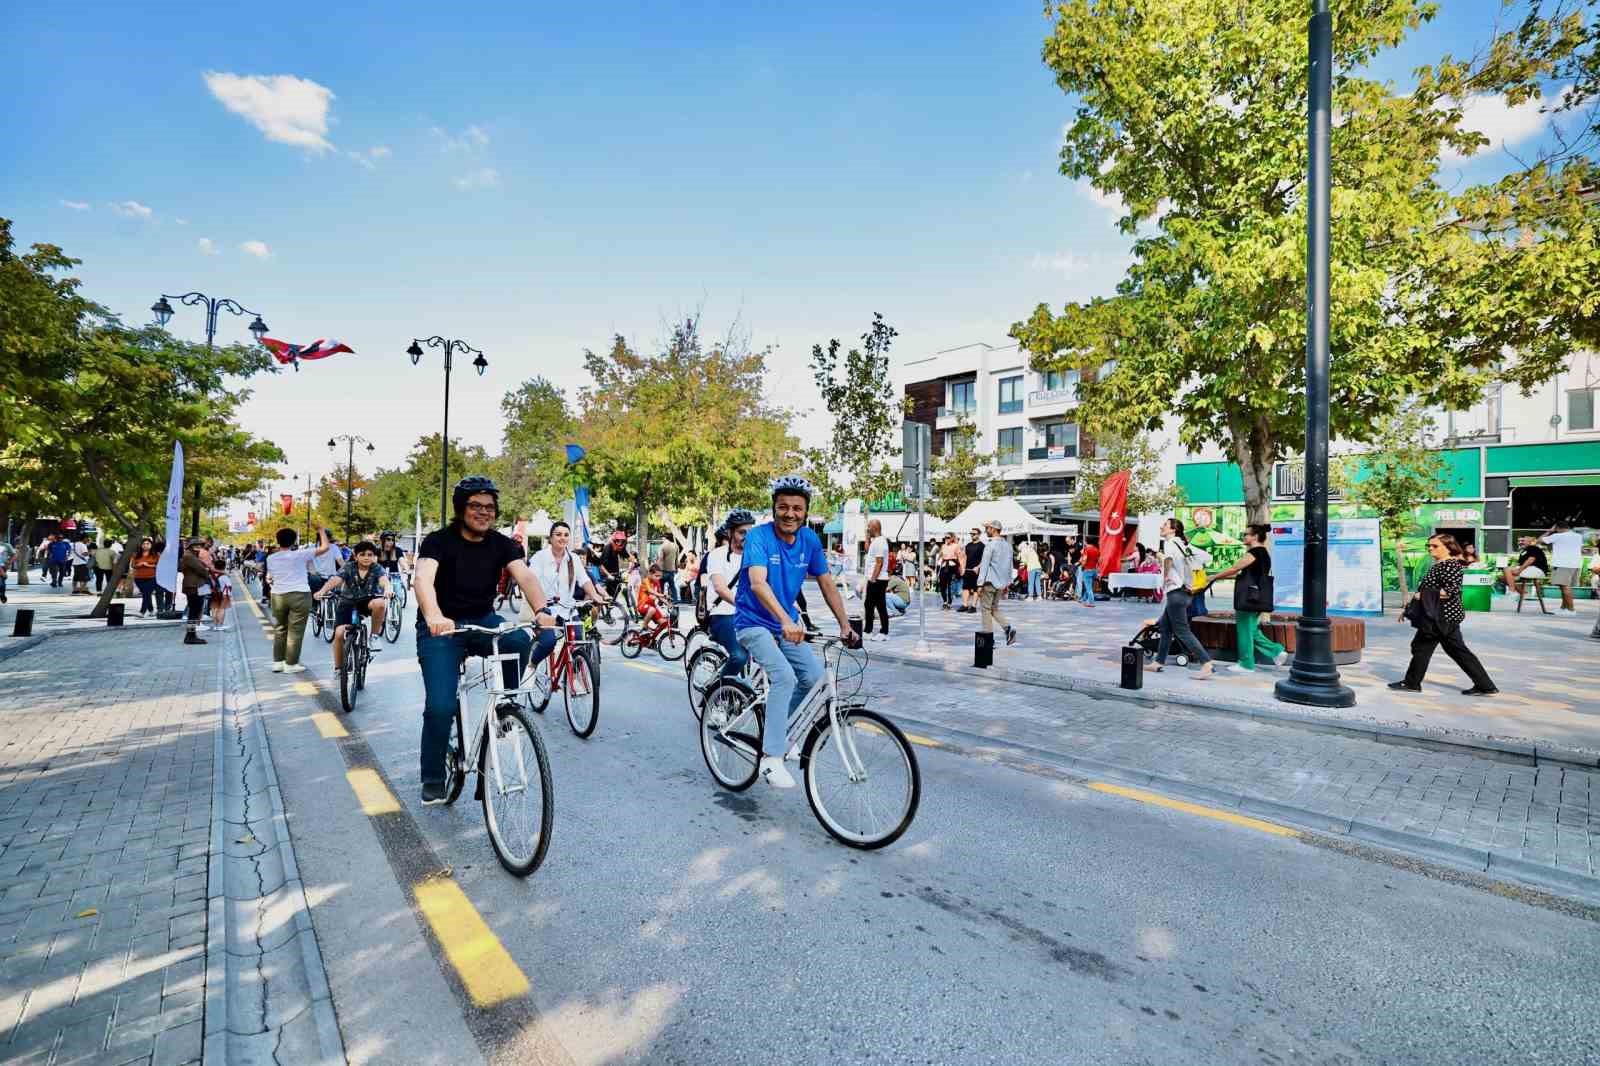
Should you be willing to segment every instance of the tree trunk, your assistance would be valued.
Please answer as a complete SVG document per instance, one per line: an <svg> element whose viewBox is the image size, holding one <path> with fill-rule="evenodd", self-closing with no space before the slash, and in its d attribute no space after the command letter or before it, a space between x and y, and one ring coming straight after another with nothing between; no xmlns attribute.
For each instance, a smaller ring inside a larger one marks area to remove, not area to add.
<svg viewBox="0 0 1600 1066"><path fill-rule="evenodd" d="M124 550L120 554L113 567L111 577L99 597L94 607L89 614L89 618L102 618L106 616L109 605L116 596L116 592L127 572L131 553L128 546L134 539L131 535L124 541Z"/></svg>
<svg viewBox="0 0 1600 1066"><path fill-rule="evenodd" d="M1251 523L1266 523L1269 519L1274 454L1273 441L1265 427L1258 422L1250 425L1236 424L1233 428L1233 441L1235 458L1241 470L1246 510L1246 522Z"/></svg>
<svg viewBox="0 0 1600 1066"><path fill-rule="evenodd" d="M645 564L647 560L648 525L646 505L642 498L635 498L635 535L638 539L640 559L641 564Z"/></svg>
<svg viewBox="0 0 1600 1066"><path fill-rule="evenodd" d="M20 586L29 585L28 570L33 561L32 552L32 537L34 525L34 519L28 519L24 521L17 549L16 579L15 583Z"/></svg>

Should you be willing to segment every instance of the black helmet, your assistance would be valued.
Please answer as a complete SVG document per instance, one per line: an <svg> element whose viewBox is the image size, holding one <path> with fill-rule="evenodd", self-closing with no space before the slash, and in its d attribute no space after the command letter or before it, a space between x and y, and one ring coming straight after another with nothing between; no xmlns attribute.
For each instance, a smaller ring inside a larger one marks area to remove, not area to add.
<svg viewBox="0 0 1600 1066"><path fill-rule="evenodd" d="M455 485L452 496L452 505L455 517L459 519L463 516L467 500L473 495L486 493L493 496L498 507L499 489L491 478L479 475L472 475L462 479Z"/></svg>
<svg viewBox="0 0 1600 1066"><path fill-rule="evenodd" d="M722 529L731 535L734 530L740 526L755 525L755 517L750 511L740 508L730 512L722 525Z"/></svg>
<svg viewBox="0 0 1600 1066"><path fill-rule="evenodd" d="M397 539L397 535L395 531L389 530L383 530L380 535L380 540L391 539Z"/></svg>

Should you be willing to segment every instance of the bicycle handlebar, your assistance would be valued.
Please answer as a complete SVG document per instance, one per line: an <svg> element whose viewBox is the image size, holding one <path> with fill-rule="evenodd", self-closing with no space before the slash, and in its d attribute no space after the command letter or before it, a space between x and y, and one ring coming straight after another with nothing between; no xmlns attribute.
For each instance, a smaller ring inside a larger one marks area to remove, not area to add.
<svg viewBox="0 0 1600 1066"><path fill-rule="evenodd" d="M486 627L470 624L457 624L450 635L467 634L475 633L493 636L503 635L521 629L531 630L539 627L533 622L516 622L497 627Z"/></svg>

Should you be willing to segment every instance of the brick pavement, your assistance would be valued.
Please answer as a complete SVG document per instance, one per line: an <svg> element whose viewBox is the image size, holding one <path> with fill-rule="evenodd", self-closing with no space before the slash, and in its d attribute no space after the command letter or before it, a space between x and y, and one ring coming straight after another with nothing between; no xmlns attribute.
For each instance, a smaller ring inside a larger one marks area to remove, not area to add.
<svg viewBox="0 0 1600 1066"><path fill-rule="evenodd" d="M207 889L220 645L184 647L173 628L82 633L59 637L0 662L0 938L0 1060L10 1063L187 1063L201 1060L207 924Z"/></svg>

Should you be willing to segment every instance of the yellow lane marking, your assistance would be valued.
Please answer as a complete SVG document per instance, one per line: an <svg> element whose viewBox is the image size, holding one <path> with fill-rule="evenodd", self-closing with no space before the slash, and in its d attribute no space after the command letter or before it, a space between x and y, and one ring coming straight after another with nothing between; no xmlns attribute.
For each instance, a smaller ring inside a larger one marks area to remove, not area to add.
<svg viewBox="0 0 1600 1066"><path fill-rule="evenodd" d="M349 733L339 720L332 714L328 712L317 712L312 715L312 720L321 736L326 739L338 739L348 737Z"/></svg>
<svg viewBox="0 0 1600 1066"><path fill-rule="evenodd" d="M633 660L623 659L625 663L635 668L668 676L674 676L674 672L665 668Z"/></svg>
<svg viewBox="0 0 1600 1066"><path fill-rule="evenodd" d="M302 681L293 682L293 689L296 694L313 697L317 695L317 688L313 683Z"/></svg>
<svg viewBox="0 0 1600 1066"><path fill-rule="evenodd" d="M1224 822L1234 825L1284 837L1297 838L1301 835L1299 831L1247 816L1163 796L1140 789L1101 782L1090 782L1087 787L1093 790Z"/></svg>
<svg viewBox="0 0 1600 1066"><path fill-rule="evenodd" d="M926 737L909 733L905 733L906 739L915 745L933 748L943 748L945 745L939 741Z"/></svg>
<svg viewBox="0 0 1600 1066"><path fill-rule="evenodd" d="M485 1008L525 995L529 989L529 981L454 881L438 878L414 885L416 901L475 1006Z"/></svg>
<svg viewBox="0 0 1600 1066"><path fill-rule="evenodd" d="M376 771L368 768L361 768L347 771L347 778L360 803L363 810L369 817L400 812L401 808L398 802L386 786Z"/></svg>

